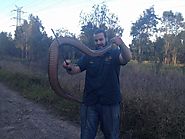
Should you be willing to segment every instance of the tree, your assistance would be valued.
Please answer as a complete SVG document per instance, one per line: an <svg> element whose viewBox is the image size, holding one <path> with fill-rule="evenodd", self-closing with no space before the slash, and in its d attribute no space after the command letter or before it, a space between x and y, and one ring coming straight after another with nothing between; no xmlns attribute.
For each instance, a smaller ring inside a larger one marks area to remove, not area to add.
<svg viewBox="0 0 185 139"><path fill-rule="evenodd" d="M92 9L91 13L88 14L81 12L80 16L81 32L80 39L87 45L92 47L93 45L94 47L93 35L94 31L98 28L104 28L107 33L108 40L110 40L113 36L118 35L122 36L123 30L123 29L119 24L118 26L119 21L117 16L113 13L111 13L106 4L103 1L103 3L96 5L93 6Z"/></svg>
<svg viewBox="0 0 185 139"><path fill-rule="evenodd" d="M21 51L21 55L22 61L24 58L28 58L28 53L29 49L28 46L29 48L28 43L28 35L30 27L27 21L25 19L23 25L16 27L15 34L15 40L16 48L20 49Z"/></svg>
<svg viewBox="0 0 185 139"><path fill-rule="evenodd" d="M41 43L42 43L43 33L44 29L40 20L37 15L36 17L32 15L30 15L29 20L30 20L29 23L29 31L27 32L28 36L29 40L28 38L29 52L29 60L33 60L34 61L39 59L42 54L43 50L43 48L41 47L43 47Z"/></svg>
<svg viewBox="0 0 185 139"><path fill-rule="evenodd" d="M59 58L62 59L64 58L67 59L71 59L72 61L79 58L81 56L81 52L74 47L70 47L67 45L63 45L63 46L59 48L62 53L61 55L64 55ZM56 36L69 37L75 38L76 40L76 38L75 34L72 33L68 30L63 28L61 29L56 30Z"/></svg>
<svg viewBox="0 0 185 139"><path fill-rule="evenodd" d="M158 74L161 68L164 57L164 50L165 42L164 38L158 37L154 43L154 54L155 60L154 58L155 62L156 74Z"/></svg>
<svg viewBox="0 0 185 139"><path fill-rule="evenodd" d="M15 48L14 39L13 41L12 37L10 33L9 34L6 32L1 32L0 35L0 54L1 58L3 56L17 56L19 55L19 51Z"/></svg>
<svg viewBox="0 0 185 139"><path fill-rule="evenodd" d="M155 12L154 7L150 7L152 8L147 9L144 11L142 16L135 22L131 28L131 32L130 34L133 38L132 44L131 47L132 52L133 50L133 55L134 53L136 59L140 62L147 59L146 58L144 55L148 54L146 53L152 51L150 39L153 35L153 34L157 32L157 26L159 18L156 16Z"/></svg>
<svg viewBox="0 0 185 139"><path fill-rule="evenodd" d="M181 64L185 64L185 31L183 31L179 33L176 38L176 42L179 47L177 54L177 59Z"/></svg>
<svg viewBox="0 0 185 139"><path fill-rule="evenodd" d="M22 52L22 60L26 61L29 67L33 61L33 63L41 64L39 65L46 69L48 53L48 49L51 43L52 39L47 37L47 35L45 31L44 32L44 28L42 25L41 21L38 16L33 16L32 13L29 17L29 21L24 21L23 25L17 27L15 34L16 47L19 48L21 48ZM43 64L44 63L46 64Z"/></svg>
<svg viewBox="0 0 185 139"><path fill-rule="evenodd" d="M163 36L165 40L165 54L164 63L169 64L171 63L176 64L177 62L177 51L178 47L175 42L175 38L184 28L184 19L181 13L174 13L170 10L171 11L164 11L163 14L162 19L161 17L162 27L160 28L160 32Z"/></svg>

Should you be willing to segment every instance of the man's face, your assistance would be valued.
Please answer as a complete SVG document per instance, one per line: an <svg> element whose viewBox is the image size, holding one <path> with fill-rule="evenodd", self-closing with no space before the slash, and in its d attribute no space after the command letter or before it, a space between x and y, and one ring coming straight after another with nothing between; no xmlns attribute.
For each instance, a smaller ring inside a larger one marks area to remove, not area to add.
<svg viewBox="0 0 185 139"><path fill-rule="evenodd" d="M106 43L106 39L105 38L104 33L97 33L99 34L95 34L94 37L95 43L97 48L100 49L104 47Z"/></svg>

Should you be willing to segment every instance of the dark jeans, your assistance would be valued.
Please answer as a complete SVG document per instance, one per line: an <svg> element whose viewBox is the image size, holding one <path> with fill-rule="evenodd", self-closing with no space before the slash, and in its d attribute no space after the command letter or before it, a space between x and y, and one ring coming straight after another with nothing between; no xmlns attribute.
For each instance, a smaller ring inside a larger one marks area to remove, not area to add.
<svg viewBox="0 0 185 139"><path fill-rule="evenodd" d="M100 127L104 135L105 139L119 139L120 133L120 104L112 105L102 105L98 104L91 106L87 106L83 104L81 106L81 139L95 139L99 124L100 124Z"/></svg>

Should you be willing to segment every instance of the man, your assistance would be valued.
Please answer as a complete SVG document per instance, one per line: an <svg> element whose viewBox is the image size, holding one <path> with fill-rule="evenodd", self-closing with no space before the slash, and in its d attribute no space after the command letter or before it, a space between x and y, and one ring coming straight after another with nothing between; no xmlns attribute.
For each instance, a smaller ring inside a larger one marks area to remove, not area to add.
<svg viewBox="0 0 185 139"><path fill-rule="evenodd" d="M86 70L85 85L84 90L83 101L81 107L81 139L95 139L97 131L99 124L102 131L104 135L105 139L119 139L120 117L120 103L122 98L121 95L119 79L120 67L122 65L126 65L130 60L132 56L130 51L128 47L124 43L120 37L114 37L111 41L114 47L103 55L98 57L93 57L85 55L78 62L76 66L70 63L67 64L64 62L63 66L69 74L74 74L79 73ZM107 41L105 30L99 29L94 33L94 38L97 50L106 47Z"/></svg>

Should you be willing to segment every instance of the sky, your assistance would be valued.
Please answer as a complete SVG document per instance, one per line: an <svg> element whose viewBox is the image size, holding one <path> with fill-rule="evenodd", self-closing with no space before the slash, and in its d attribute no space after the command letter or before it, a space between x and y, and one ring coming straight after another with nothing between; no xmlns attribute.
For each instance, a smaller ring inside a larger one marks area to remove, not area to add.
<svg viewBox="0 0 185 139"><path fill-rule="evenodd" d="M178 12L182 13L182 14L185 19L185 0L0 0L0 32L2 31L7 32L11 32L13 36L14 34L16 22L15 18L17 13L16 11L17 7L21 8L21 18L28 20L29 15L32 14L35 16L38 16L42 23L48 36L53 36L51 29L52 28L55 30L64 28L77 35L78 36L80 32L80 26L79 22L80 18L80 12L90 13L94 4L100 4L104 1L111 13L113 13L118 16L119 24L124 30L122 38L127 45L131 43L132 38L131 38L130 34L132 23L136 22L146 9L150 8L153 5L157 16L162 17L163 11L167 11L172 10L173 13Z"/></svg>

